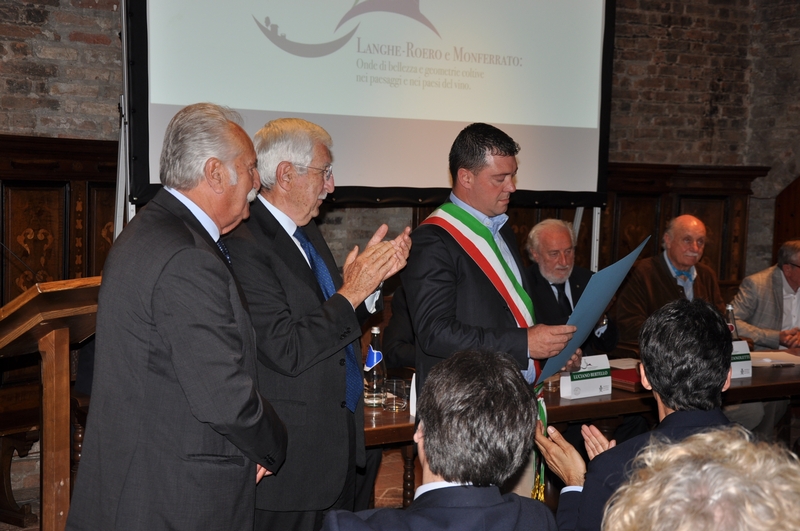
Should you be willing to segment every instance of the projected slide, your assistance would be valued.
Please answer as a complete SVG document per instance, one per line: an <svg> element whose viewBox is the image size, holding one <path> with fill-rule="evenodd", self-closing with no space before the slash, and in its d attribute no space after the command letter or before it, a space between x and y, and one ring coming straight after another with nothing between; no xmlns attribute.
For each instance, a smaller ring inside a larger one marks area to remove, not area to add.
<svg viewBox="0 0 800 531"><path fill-rule="evenodd" d="M166 124L178 108L197 101L213 101L242 111L250 135L271 118L296 115L323 125L333 136L336 186L450 187L446 155L458 131L470 122L481 121L500 126L521 144L518 188L536 190L596 191L597 181L604 1L600 0L528 0L524 1L432 0L148 0L151 182L158 182L157 163Z"/></svg>

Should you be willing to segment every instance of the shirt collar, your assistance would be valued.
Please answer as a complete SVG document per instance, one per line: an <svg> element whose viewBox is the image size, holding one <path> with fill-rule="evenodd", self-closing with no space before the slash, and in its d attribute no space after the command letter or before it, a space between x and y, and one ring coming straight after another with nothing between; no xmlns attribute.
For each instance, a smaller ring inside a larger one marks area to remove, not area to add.
<svg viewBox="0 0 800 531"><path fill-rule="evenodd" d="M433 482L424 484L417 488L415 492L414 498L415 500L419 497L427 492L443 488L465 486L471 486L473 483L462 483L442 481Z"/></svg>
<svg viewBox="0 0 800 531"><path fill-rule="evenodd" d="M677 278L682 275L679 273L688 273L689 275L688 280L693 282L697 275L696 269L693 265L688 271L683 271L676 268L674 266L671 262L665 249L663 252L664 259L668 266L673 277Z"/></svg>
<svg viewBox="0 0 800 531"><path fill-rule="evenodd" d="M788 283L787 279L786 279L784 274L781 272L782 285L784 297L793 297L799 292L795 292Z"/></svg>
<svg viewBox="0 0 800 531"><path fill-rule="evenodd" d="M206 230L215 242L219 240L220 236L220 231L216 224L199 206L178 190L165 186L164 189L180 201L183 205L187 207L190 211Z"/></svg>
<svg viewBox="0 0 800 531"><path fill-rule="evenodd" d="M258 198L275 218L278 222L290 236L293 236L297 228L296 223L288 216L271 203L262 195L258 194Z"/></svg>
<svg viewBox="0 0 800 531"><path fill-rule="evenodd" d="M450 197L450 201L468 212L490 230L493 236L496 237L501 228L502 228L508 219L508 215L504 213L493 217L490 217L482 213L458 198L451 192Z"/></svg>

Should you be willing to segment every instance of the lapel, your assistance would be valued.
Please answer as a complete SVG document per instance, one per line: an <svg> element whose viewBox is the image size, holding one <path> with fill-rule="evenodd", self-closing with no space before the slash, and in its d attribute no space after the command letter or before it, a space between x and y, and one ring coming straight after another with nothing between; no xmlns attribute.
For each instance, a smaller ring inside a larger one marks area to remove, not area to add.
<svg viewBox="0 0 800 531"><path fill-rule="evenodd" d="M783 314L783 274L780 268L776 265L772 275L772 287L774 306L773 310L774 315L778 317L778 326L782 326Z"/></svg>
<svg viewBox="0 0 800 531"><path fill-rule="evenodd" d="M531 274L526 276L530 279L534 303L534 310L536 314L537 323L550 324L561 324L565 323L569 316L565 315L561 308L549 282L541 275L538 265L534 261L529 270Z"/></svg>
<svg viewBox="0 0 800 531"><path fill-rule="evenodd" d="M200 236L206 243L213 253L218 257L228 270L233 278L241 302L245 309L249 312L247 301L243 291L231 266L216 243L205 228L188 208L170 193L161 188L151 202L163 208L176 216L191 230Z"/></svg>
<svg viewBox="0 0 800 531"><path fill-rule="evenodd" d="M513 257L519 272L523 289L528 293L531 293L531 288L525 274L525 268L520 255L518 244L509 220L508 219L499 232L509 249Z"/></svg>
<svg viewBox="0 0 800 531"><path fill-rule="evenodd" d="M258 199L251 204L251 223L255 222L260 230L254 232L254 236L261 241L259 243L268 249L273 249L275 254L297 278L300 283L304 284L314 291L321 303L325 300L316 278L307 261L296 245L293 239L280 224L268 209ZM307 231L309 238L316 247L317 243ZM332 274L335 285L337 277ZM313 225L313 220L309 225Z"/></svg>
<svg viewBox="0 0 800 531"><path fill-rule="evenodd" d="M586 283L580 279L576 277L574 267L573 269L573 273L568 280L572 297L573 307L577 305L577 303L581 296L585 288Z"/></svg>

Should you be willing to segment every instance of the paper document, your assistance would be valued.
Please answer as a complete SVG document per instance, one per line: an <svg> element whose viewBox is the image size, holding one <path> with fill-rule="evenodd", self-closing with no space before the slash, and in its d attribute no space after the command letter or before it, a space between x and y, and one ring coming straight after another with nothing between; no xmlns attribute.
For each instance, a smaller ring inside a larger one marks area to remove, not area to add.
<svg viewBox="0 0 800 531"><path fill-rule="evenodd" d="M760 351L758 352L751 352L752 366L757 367L782 366L790 364L795 365L800 364L800 356L795 355L785 351Z"/></svg>
<svg viewBox="0 0 800 531"><path fill-rule="evenodd" d="M624 370L631 369L638 369L639 360L632 358L622 358L618 359L613 359L609 361L611 369L620 369Z"/></svg>
<svg viewBox="0 0 800 531"><path fill-rule="evenodd" d="M593 275L587 285L567 324L576 326L577 330L563 351L556 356L547 360L541 374L537 380L537 384L556 373L565 365L572 355L585 341L596 325L611 300L650 237L648 236L636 249L620 260Z"/></svg>

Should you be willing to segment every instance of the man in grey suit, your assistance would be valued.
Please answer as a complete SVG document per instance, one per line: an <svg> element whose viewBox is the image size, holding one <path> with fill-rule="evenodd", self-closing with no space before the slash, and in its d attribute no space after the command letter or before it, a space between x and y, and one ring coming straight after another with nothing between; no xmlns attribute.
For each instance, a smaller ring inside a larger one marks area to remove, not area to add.
<svg viewBox="0 0 800 531"><path fill-rule="evenodd" d="M319 529L324 512L332 508L353 510L357 467L365 466L362 357L360 347L361 325L380 302L378 289L383 281L404 266L410 244L407 228L393 241L381 242L389 228L382 224L360 255L357 247L345 258L343 280L329 249L314 221L324 196L334 190L330 135L320 126L300 119L287 118L270 121L254 137L263 189L252 206L250 220L236 228L226 240L233 259L233 266L247 296L258 340L259 387L288 425L289 443L286 462L281 472L262 481L257 490L256 530L288 529L296 531Z"/></svg>
<svg viewBox="0 0 800 531"><path fill-rule="evenodd" d="M127 226L113 246L106 263L99 298L93 392L81 464L67 524L68 530L252 530L256 483L266 475L277 472L286 457L287 431L271 406L257 391L255 336L241 290L217 238L249 215L248 199L259 185L255 151L235 112L210 104L194 104L179 111L167 127L161 159L161 181L165 187Z"/></svg>
<svg viewBox="0 0 800 531"><path fill-rule="evenodd" d="M738 331L741 335L752 339L756 350L775 350L781 348L800 348L800 278L800 240L791 240L784 243L779 250L777 264L745 278L732 302ZM726 413L753 431L771 439L774 427L785 413L788 403L785 399L734 406L726 408ZM735 412L737 410L747 411L746 416Z"/></svg>
<svg viewBox="0 0 800 531"><path fill-rule="evenodd" d="M739 290L732 303L739 333L752 339L757 350L772 350L780 348L792 348L800 346L800 313L798 288L800 288L800 240L792 240L784 243L779 250L777 265L773 266L747 277L742 281Z"/></svg>

